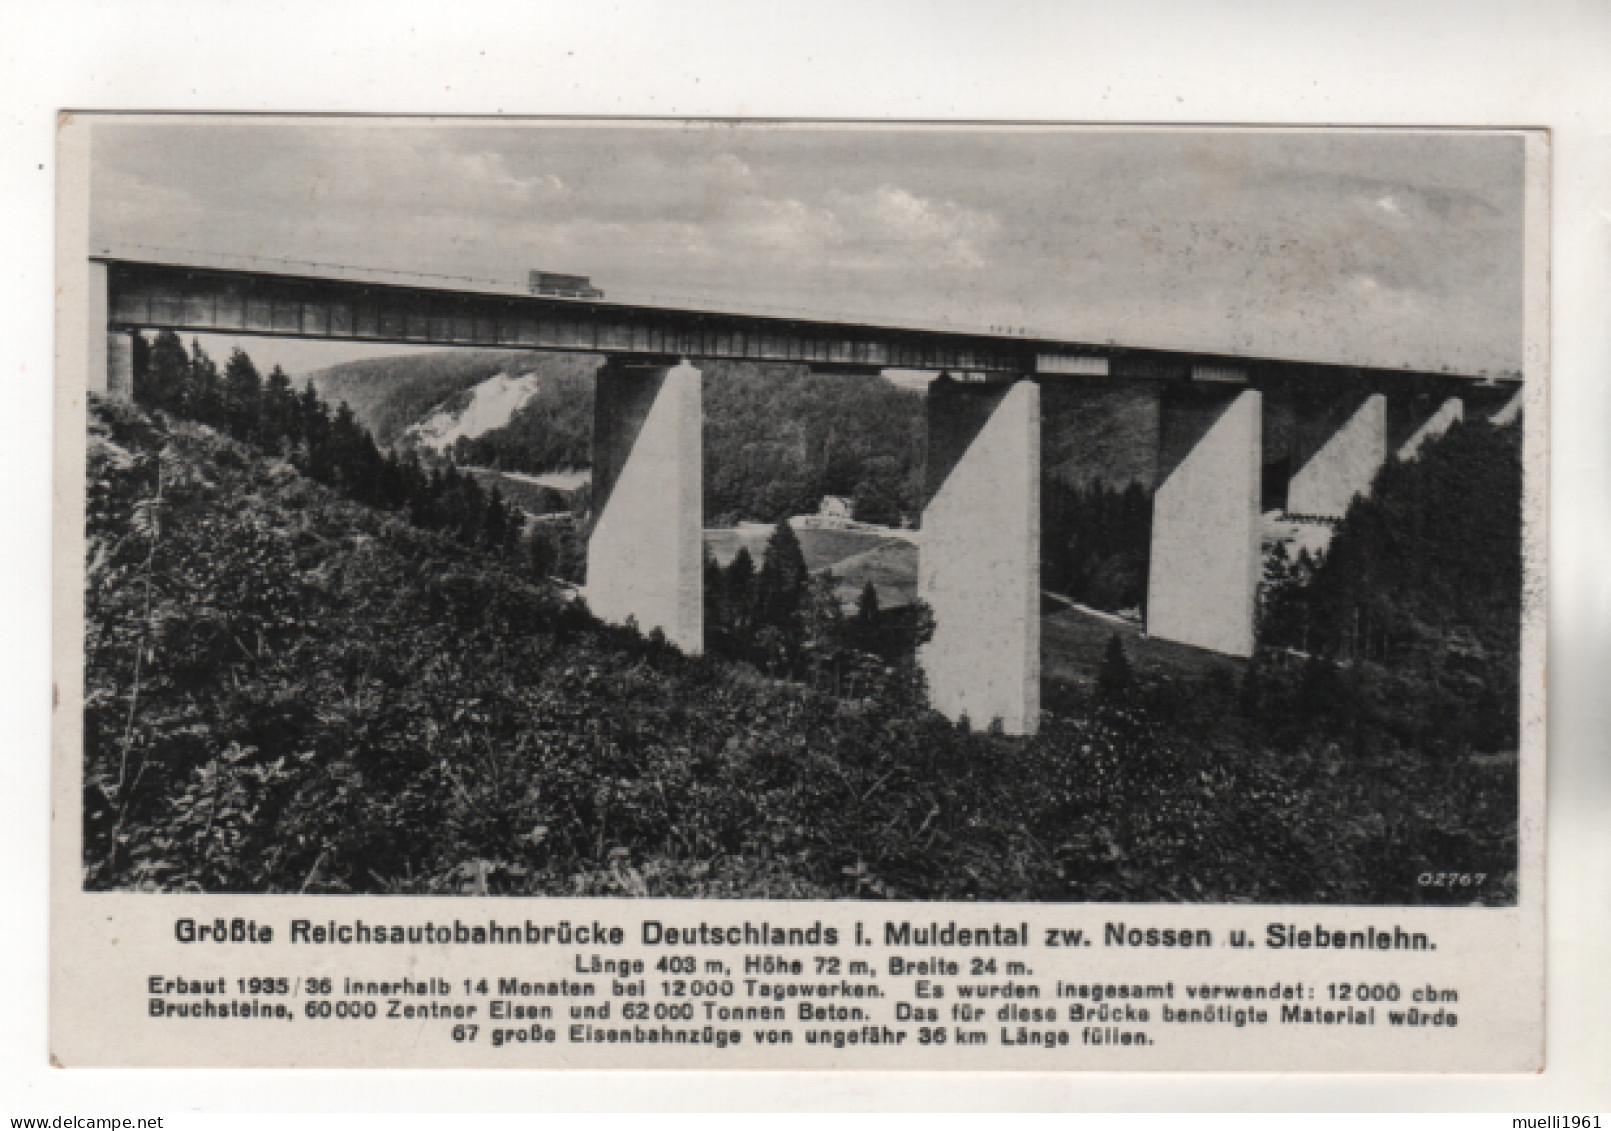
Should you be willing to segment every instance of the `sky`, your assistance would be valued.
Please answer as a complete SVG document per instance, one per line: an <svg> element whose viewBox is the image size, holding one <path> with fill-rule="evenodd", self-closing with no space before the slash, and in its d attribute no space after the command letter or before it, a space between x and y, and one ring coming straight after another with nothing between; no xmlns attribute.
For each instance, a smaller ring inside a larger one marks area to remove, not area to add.
<svg viewBox="0 0 1611 1131"><path fill-rule="evenodd" d="M1522 344L1523 146L1518 135L1392 132L901 127L495 123L316 118L97 122L92 145L91 244L289 258L360 267L522 281L530 268L589 275L612 299L703 303L975 328L1007 326L1076 340L1486 374L1520 372ZM252 340L253 358L299 371L384 349Z"/></svg>

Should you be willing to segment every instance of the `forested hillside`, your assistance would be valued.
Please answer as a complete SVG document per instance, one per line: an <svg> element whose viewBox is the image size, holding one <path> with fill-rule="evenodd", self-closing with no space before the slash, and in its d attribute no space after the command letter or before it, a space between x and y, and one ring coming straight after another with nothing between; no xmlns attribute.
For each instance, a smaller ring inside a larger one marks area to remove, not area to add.
<svg viewBox="0 0 1611 1131"><path fill-rule="evenodd" d="M462 464L535 474L550 471L590 468L591 461L594 380L590 366L585 373L569 372L566 366L558 372L539 370L540 378L524 404L514 412L507 424L474 437L460 436L450 448L453 458ZM451 399L443 407L450 410L454 407Z"/></svg>
<svg viewBox="0 0 1611 1131"><path fill-rule="evenodd" d="M458 471L451 463L426 468L414 453L383 452L345 402L333 409L310 384L297 391L278 365L264 377L245 352L236 348L222 370L197 342L188 353L176 334L164 330L149 343L140 339L134 358L134 395L143 405L218 428L268 454L285 457L311 479L335 487L354 500L404 514L417 527L448 532L462 542L509 555L518 548L522 523L515 509L506 503L497 487L484 491L475 477Z"/></svg>
<svg viewBox="0 0 1611 1131"><path fill-rule="evenodd" d="M1459 423L1422 447L1415 461L1392 460L1379 472L1369 497L1356 497L1321 563L1277 558L1262 599L1261 644L1298 649L1354 666L1358 680L1380 681L1381 713L1428 745L1454 749L1514 750L1517 744L1522 582L1522 499L1521 428L1476 421Z"/></svg>
<svg viewBox="0 0 1611 1131"><path fill-rule="evenodd" d="M925 426L922 396L875 377L814 374L801 365L703 361L705 513L711 526L744 521L774 522L783 515L815 511L824 494L850 496L860 520L890 524L920 518ZM592 375L600 360L595 355L530 352L464 352L375 359L332 367L309 378L330 403L346 401L383 447L406 444L408 428L439 409L451 411L463 404L471 389L496 374L537 374L541 378L532 397L501 427L456 442L451 453L460 463L533 473L588 466L592 431Z"/></svg>
<svg viewBox="0 0 1611 1131"><path fill-rule="evenodd" d="M772 522L787 515L814 512L823 494L852 497L856 519L896 525L903 517L916 524L920 517L926 434L923 397L876 377L817 374L799 366L714 362L706 367L704 452L706 514L715 526L741 520Z"/></svg>
<svg viewBox="0 0 1611 1131"><path fill-rule="evenodd" d="M1144 384L1128 383L1113 385L1091 380L1051 381L1042 382L1042 463L1044 480L1082 489L1098 481L1121 493L1134 483L1149 495L1155 486L1159 419L1158 391Z"/></svg>
<svg viewBox="0 0 1611 1131"><path fill-rule="evenodd" d="M1123 491L1116 491L1100 479L1091 479L1083 486L1075 486L1062 479L1049 476L1043 479L1041 517L1042 587L1085 605L1108 611L1145 610L1152 522L1152 496L1133 480Z"/></svg>
<svg viewBox="0 0 1611 1131"><path fill-rule="evenodd" d="M500 373L568 372L568 356L539 351L496 351L446 350L433 352L363 359L331 366L305 376L328 403L346 403L383 449L397 444L405 431L431 412L477 384Z"/></svg>
<svg viewBox="0 0 1611 1131"><path fill-rule="evenodd" d="M1113 612L1144 609L1150 553L1152 506L1158 442L1159 408L1155 390L1132 384L1114 386L1092 381L1051 381L1043 383L1041 547L1043 588L1086 605Z"/></svg>

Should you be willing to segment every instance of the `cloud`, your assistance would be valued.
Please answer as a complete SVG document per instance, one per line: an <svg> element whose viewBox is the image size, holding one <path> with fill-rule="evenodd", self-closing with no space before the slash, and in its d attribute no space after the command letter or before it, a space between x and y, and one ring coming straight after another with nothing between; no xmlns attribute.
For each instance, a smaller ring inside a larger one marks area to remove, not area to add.
<svg viewBox="0 0 1611 1131"><path fill-rule="evenodd" d="M729 152L723 152L713 160L712 165L721 173L735 180L748 181L753 177L753 172L750 166L739 157Z"/></svg>
<svg viewBox="0 0 1611 1131"><path fill-rule="evenodd" d="M980 268L986 266L989 243L1002 227L994 213L972 209L948 200L925 199L893 184L885 184L864 194L830 193L829 202L841 219L849 240L856 246L870 250L912 256L919 263L951 267Z"/></svg>
<svg viewBox="0 0 1611 1131"><path fill-rule="evenodd" d="M610 293L696 294L801 310L855 310L869 317L1025 325L1087 338L1355 359L1365 350L1382 363L1514 365L1520 350L1520 149L1499 138L1315 133L796 129L704 125L608 126L262 123L199 125L175 120L97 126L92 207L96 238L519 281L531 266L590 274Z"/></svg>

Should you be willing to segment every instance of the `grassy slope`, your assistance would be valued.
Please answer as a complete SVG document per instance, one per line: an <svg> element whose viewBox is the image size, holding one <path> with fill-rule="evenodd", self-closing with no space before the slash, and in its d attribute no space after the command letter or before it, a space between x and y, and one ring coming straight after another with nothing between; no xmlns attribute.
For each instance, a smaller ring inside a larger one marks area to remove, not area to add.
<svg viewBox="0 0 1611 1131"><path fill-rule="evenodd" d="M910 604L917 599L919 548L913 544L899 539L882 539L871 549L848 556L832 563L830 567L838 583L836 590L842 602L849 603L857 600L867 580L871 580L878 592L880 607L887 609Z"/></svg>
<svg viewBox="0 0 1611 1131"><path fill-rule="evenodd" d="M1239 679L1247 662L1171 641L1147 637L1139 625L1093 615L1046 601L1043 606L1042 627L1042 678L1049 683L1083 687L1094 683L1110 638L1117 633L1139 678L1154 683L1169 681L1188 684L1217 672Z"/></svg>
<svg viewBox="0 0 1611 1131"><path fill-rule="evenodd" d="M205 429L97 405L92 418L86 629L85 868L89 887L224 891L465 891L483 877L494 892L985 899L1420 902L1448 894L1415 886L1417 871L1458 865L1492 873L1486 897L1504 900L1513 859L1514 768L1434 762L1407 752L1348 754L1326 736L1288 735L1264 749L1221 704L1182 686L1175 700L1205 715L1162 726L1139 708L1100 709L1050 721L1031 742L964 734L914 703L901 675L868 671L865 698L837 699L712 659L691 660L595 622L503 565L347 501Z"/></svg>
<svg viewBox="0 0 1611 1131"><path fill-rule="evenodd" d="M883 609L910 604L916 597L919 549L909 542L868 532L809 528L796 531L809 569L817 572L831 570L837 582L836 590L843 604L853 606L867 580L871 579L878 590ZM762 562L770 528L753 526L705 530L705 546L722 566L728 565L741 545L747 547L757 566Z"/></svg>

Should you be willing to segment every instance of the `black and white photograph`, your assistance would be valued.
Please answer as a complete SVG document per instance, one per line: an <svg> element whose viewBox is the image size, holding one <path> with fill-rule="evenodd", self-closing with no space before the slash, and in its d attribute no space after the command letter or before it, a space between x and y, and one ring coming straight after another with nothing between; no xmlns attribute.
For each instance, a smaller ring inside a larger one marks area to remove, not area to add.
<svg viewBox="0 0 1611 1131"><path fill-rule="evenodd" d="M82 889L101 892L1084 903L1516 906L1518 891L1525 620L1542 607L1540 530L1526 525L1523 424L1537 389L1525 357L1526 136L1523 132L673 121L180 117L99 118L90 145L82 730Z"/></svg>

